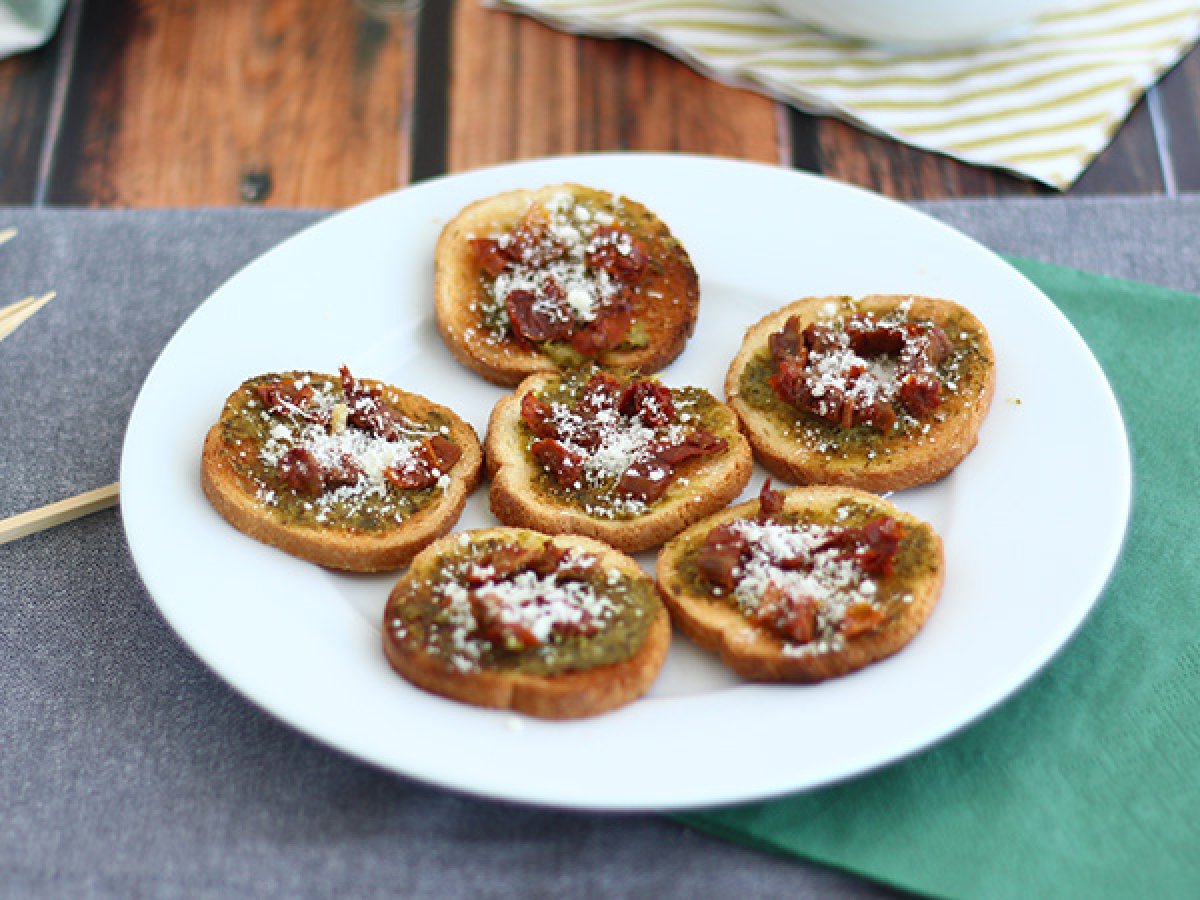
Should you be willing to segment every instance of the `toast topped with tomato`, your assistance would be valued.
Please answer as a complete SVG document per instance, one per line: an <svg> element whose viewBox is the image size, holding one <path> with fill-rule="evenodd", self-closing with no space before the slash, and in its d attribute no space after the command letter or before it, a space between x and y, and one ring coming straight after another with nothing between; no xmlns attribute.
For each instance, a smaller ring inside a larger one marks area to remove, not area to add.
<svg viewBox="0 0 1200 900"><path fill-rule="evenodd" d="M418 687L462 702L553 719L594 715L627 703L649 690L666 657L671 627L652 580L632 559L597 541L574 535L549 536L517 528L492 528L448 535L421 552L390 594L383 623L383 648L393 668Z"/></svg>
<svg viewBox="0 0 1200 900"><path fill-rule="evenodd" d="M448 348L462 363L495 383L511 387L534 372L553 372L593 364L649 372L658 371L678 356L694 329L698 310L698 279L687 252L658 217L638 201L575 184L553 184L536 189L510 191L470 204L445 226L435 248L435 312L438 328Z"/></svg>
<svg viewBox="0 0 1200 900"><path fill-rule="evenodd" d="M691 523L737 498L752 473L752 454L731 410L699 387L670 388L655 379L597 371L531 376L493 409L484 446L491 480L491 509L502 522L551 532L589 535L629 553L657 546Z"/></svg>
<svg viewBox="0 0 1200 900"><path fill-rule="evenodd" d="M248 378L226 401L218 422L209 430L204 445L201 470L203 491L217 511L240 531L291 554L325 566L355 571L382 571L404 567L419 549L452 528L480 477L482 449L472 427L448 409L419 396L373 380L356 378L344 366L338 376L297 370Z"/></svg>
<svg viewBox="0 0 1200 900"><path fill-rule="evenodd" d="M814 297L797 301L753 324L726 375L726 394L761 462L774 474L793 483L841 484L878 492L902 489L940 479L958 465L975 445L994 392L996 363L986 329L972 313L950 300L902 295L874 295L856 299L845 297Z"/></svg>
<svg viewBox="0 0 1200 900"><path fill-rule="evenodd" d="M937 602L944 579L943 546L932 527L875 496L856 489L822 486L773 491L766 485L759 499L727 509L689 528L663 548L657 562L658 585L675 623L698 644L719 654L723 663L745 678L766 681L815 682L852 672L902 649L921 628Z"/></svg>

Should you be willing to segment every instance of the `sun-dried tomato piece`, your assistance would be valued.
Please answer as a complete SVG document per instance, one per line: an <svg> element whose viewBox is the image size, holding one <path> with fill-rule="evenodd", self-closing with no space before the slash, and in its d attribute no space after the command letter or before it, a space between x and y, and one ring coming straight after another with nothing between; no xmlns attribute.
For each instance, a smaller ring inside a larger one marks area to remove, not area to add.
<svg viewBox="0 0 1200 900"><path fill-rule="evenodd" d="M778 396L787 403L802 408L808 408L803 404L811 402L812 397L809 382L809 374L804 364L798 360L789 358L779 362L776 373L768 377L768 383Z"/></svg>
<svg viewBox="0 0 1200 900"><path fill-rule="evenodd" d="M518 651L538 646L541 642L533 632L519 623L506 620L504 616L505 603L502 597L485 589L470 592L468 599L480 631L485 638L493 643L510 650Z"/></svg>
<svg viewBox="0 0 1200 900"><path fill-rule="evenodd" d="M320 495L325 490L325 481L320 463L309 449L303 447L293 447L283 457L279 466L280 475L284 483L299 493L314 497Z"/></svg>
<svg viewBox="0 0 1200 900"><path fill-rule="evenodd" d="M812 323L805 327L802 333L804 345L810 353L826 354L837 349L841 346L841 337L838 331L828 324Z"/></svg>
<svg viewBox="0 0 1200 900"><path fill-rule="evenodd" d="M535 435L540 438L555 439L559 437L557 429L554 423L552 407L530 391L521 398L521 418Z"/></svg>
<svg viewBox="0 0 1200 900"><path fill-rule="evenodd" d="M860 425L871 425L885 432L895 422L896 414L891 404L881 393L855 389L856 383L867 374L863 366L852 366L842 373L842 385L824 380L797 360L787 359L778 364L778 371L768 378L768 383L782 400L842 428L848 428Z"/></svg>
<svg viewBox="0 0 1200 900"><path fill-rule="evenodd" d="M802 330L800 326L800 319L796 316L791 316L785 323L784 327L778 332L771 334L768 338L768 347L773 359L778 362L791 359L795 359L803 366L807 351Z"/></svg>
<svg viewBox="0 0 1200 900"><path fill-rule="evenodd" d="M589 378L580 392L576 405L579 412L594 414L617 407L622 391L621 383L614 377L607 373L597 371Z"/></svg>
<svg viewBox="0 0 1200 900"><path fill-rule="evenodd" d="M668 425L675 419L676 411L670 389L659 382L644 380L635 380L628 385L621 394L617 406L622 415L640 418L647 426L656 427Z"/></svg>
<svg viewBox="0 0 1200 900"><path fill-rule="evenodd" d="M343 395L347 408L347 423L389 441L399 440L403 435L406 428L412 428L411 421L385 404L382 399L380 390L364 383L353 376L347 366L342 366L340 370Z"/></svg>
<svg viewBox="0 0 1200 900"><path fill-rule="evenodd" d="M314 391L311 385L290 379L285 379L257 385L255 391L260 401L268 412L276 415L287 416L318 424L325 425L330 420L328 411L313 405Z"/></svg>
<svg viewBox="0 0 1200 900"><path fill-rule="evenodd" d="M861 356L900 355L906 344L921 329L912 323L892 323L882 324L871 318L856 316L846 321L845 330L852 350Z"/></svg>
<svg viewBox="0 0 1200 900"><path fill-rule="evenodd" d="M363 468L351 455L343 453L338 466L328 467L324 470L324 479L326 488L334 488L344 486L349 486L357 484L365 474Z"/></svg>
<svg viewBox="0 0 1200 900"><path fill-rule="evenodd" d="M384 475L386 479L400 489L415 490L428 488L436 484L442 473L435 454L428 441L426 441L414 447L408 457L385 470Z"/></svg>
<svg viewBox="0 0 1200 900"><path fill-rule="evenodd" d="M942 328L934 323L929 323L909 341L901 355L900 365L902 370L915 371L923 368L931 370L940 364L953 350L953 346Z"/></svg>
<svg viewBox="0 0 1200 900"><path fill-rule="evenodd" d="M843 619L839 626L839 631L847 638L852 639L868 633L874 630L884 623L886 616L882 610L868 603L856 603L847 608Z"/></svg>
<svg viewBox="0 0 1200 900"><path fill-rule="evenodd" d="M435 435L428 439L428 445L437 461L437 466L443 473L447 473L462 458L462 449L456 444L442 435Z"/></svg>
<svg viewBox="0 0 1200 900"><path fill-rule="evenodd" d="M314 395L313 389L310 385L290 380L280 380L257 385L255 389L259 399L270 412L289 412L294 407L302 407L311 402Z"/></svg>
<svg viewBox="0 0 1200 900"><path fill-rule="evenodd" d="M638 460L625 471L619 479L615 489L616 495L649 503L658 500L668 489L678 466L690 459L724 451L728 445L727 441L703 429L697 429L676 442L659 442L650 444Z"/></svg>
<svg viewBox="0 0 1200 900"><path fill-rule="evenodd" d="M474 578L481 579L478 583L508 579L531 568L542 555L543 549L513 544L507 544L490 549L476 562Z"/></svg>
<svg viewBox="0 0 1200 900"><path fill-rule="evenodd" d="M529 567L531 571L540 576L548 576L556 573L563 562L570 553L568 549L556 546L551 540L546 540L541 547L537 549Z"/></svg>
<svg viewBox="0 0 1200 900"><path fill-rule="evenodd" d="M567 449L562 443L554 439L544 439L536 442L531 446L531 451L537 462L552 475L560 486L570 488L581 483L584 458L579 454Z"/></svg>
<svg viewBox="0 0 1200 900"><path fill-rule="evenodd" d="M389 468L384 473L386 479L400 489L409 490L425 489L435 484L439 476L435 475L433 469L426 460L418 458Z"/></svg>
<svg viewBox="0 0 1200 900"><path fill-rule="evenodd" d="M343 394L346 403L353 411L361 402L374 401L378 398L380 391L375 387L368 385L354 377L347 366L343 365L339 369Z"/></svg>
<svg viewBox="0 0 1200 900"><path fill-rule="evenodd" d="M769 476L764 482L759 494L759 509L755 520L760 524L766 524L778 518L783 510L786 497L782 491L773 489L771 480Z"/></svg>
<svg viewBox="0 0 1200 900"><path fill-rule="evenodd" d="M514 333L526 341L539 342L554 340L566 340L575 333L575 323L571 313L564 300L549 294L538 295L525 289L513 289L505 295L505 304Z"/></svg>
<svg viewBox="0 0 1200 900"><path fill-rule="evenodd" d="M516 262L516 256L510 251L511 245L504 248L498 240L491 238L475 238L468 241L478 265L486 275L492 278L496 278Z"/></svg>
<svg viewBox="0 0 1200 900"><path fill-rule="evenodd" d="M889 575L893 572L894 561L905 532L903 524L890 516L879 516L868 521L863 527L861 533L861 544L855 554L859 563L867 574L885 576Z"/></svg>
<svg viewBox="0 0 1200 900"><path fill-rule="evenodd" d="M414 447L409 458L385 471L384 475L390 482L403 489L425 489L437 483L461 457L462 451L457 445L439 434L426 439Z"/></svg>
<svg viewBox="0 0 1200 900"><path fill-rule="evenodd" d="M586 254L586 262L591 268L605 271L614 278L628 285L635 284L641 277L649 262L649 257L637 239L627 231L611 226L600 226L593 232Z"/></svg>
<svg viewBox="0 0 1200 900"><path fill-rule="evenodd" d="M934 376L925 374L909 374L901 382L897 395L899 400L910 413L919 418L939 407L941 403L941 384Z"/></svg>
<svg viewBox="0 0 1200 900"><path fill-rule="evenodd" d="M735 572L743 556L749 548L749 541L743 533L728 524L716 526L707 536L697 556L697 567L701 574L711 584L726 593L732 591L736 585Z"/></svg>
<svg viewBox="0 0 1200 900"><path fill-rule="evenodd" d="M593 357L599 354L617 348L628 334L633 325L633 313L627 303L615 303L601 308L594 320L578 330L570 338L570 345L577 351L587 357Z"/></svg>
<svg viewBox="0 0 1200 900"><path fill-rule="evenodd" d="M621 475L615 488L616 495L645 503L653 503L662 497L670 485L672 472L669 467L652 461L646 461L630 467Z"/></svg>
<svg viewBox="0 0 1200 900"><path fill-rule="evenodd" d="M770 628L788 640L803 644L813 640L817 632L817 606L811 598L800 596L793 596L774 583L768 583L760 598L753 615L754 619Z"/></svg>
<svg viewBox="0 0 1200 900"><path fill-rule="evenodd" d="M699 428L686 434L681 440L672 443L654 446L650 453L653 458L662 463L675 467L692 458L723 452L728 448L728 441L706 430Z"/></svg>

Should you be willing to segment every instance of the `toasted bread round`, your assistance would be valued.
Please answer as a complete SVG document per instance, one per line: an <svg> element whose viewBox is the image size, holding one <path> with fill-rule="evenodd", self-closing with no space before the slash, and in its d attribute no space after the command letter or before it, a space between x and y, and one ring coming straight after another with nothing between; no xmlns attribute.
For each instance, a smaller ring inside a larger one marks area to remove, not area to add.
<svg viewBox="0 0 1200 900"><path fill-rule="evenodd" d="M480 477L482 449L473 428L450 410L419 396L366 378L352 381L360 397L370 398L377 416L375 431L395 426L391 440L345 420L349 406L339 376L307 372L287 372L248 379L227 400L218 422L207 433L202 455L201 478L204 493L218 512L241 532L293 555L332 568L363 572L387 571L403 567L422 548L452 528ZM268 409L265 396L275 384L284 386L273 411ZM422 448L435 439L444 456L428 456ZM431 482L423 487L401 487L422 482Z"/></svg>
<svg viewBox="0 0 1200 900"><path fill-rule="evenodd" d="M912 639L935 607L944 579L943 543L931 527L872 494L850 488L815 486L786 490L782 510L766 528L756 521L762 504L756 500L731 507L693 526L663 547L657 562L657 583L676 625L699 645L716 652L724 664L745 678L762 681L815 682L852 672L898 651ZM818 558L810 570L795 565L776 568L770 563L804 541L779 535L789 526L860 527L879 515L898 520L903 530L891 575L873 575L837 567L832 557ZM713 529L741 521L753 556L742 556L733 574L735 587L720 587L710 578L711 569L701 562L703 548ZM810 606L812 632L800 635L795 612L788 620L788 607L768 607L772 583ZM795 628L790 634L782 622Z"/></svg>
<svg viewBox="0 0 1200 900"><path fill-rule="evenodd" d="M582 395L591 377L586 372L569 375L541 374L530 376L493 408L485 441L486 462L491 479L490 508L501 522L552 533L572 533L594 537L630 554L658 546L690 524L727 505L741 493L753 471L753 459L749 444L739 431L734 413L699 387L670 390L680 416L688 416L688 426L677 424L656 429L641 427L638 439L630 439L630 417L617 415L587 422L611 421L613 427L604 426L602 445L579 451L587 457L579 482L564 487L533 454L532 446L538 440L522 417L522 399L531 393L568 407ZM647 502L621 499L618 488L621 480L656 438L674 429L694 426L704 429L726 444L722 450L680 462L662 497ZM625 387L640 379L607 375Z"/></svg>
<svg viewBox="0 0 1200 900"><path fill-rule="evenodd" d="M974 448L995 389L995 363L991 343L983 324L965 308L949 300L899 295L872 295L856 300L845 297L817 297L802 299L772 313L751 327L726 376L725 393L760 461L770 472L792 483L847 485L878 492L898 490L934 481L948 474ZM875 316L878 320L935 324L944 331L952 350L936 371L942 389L939 407L914 418L892 400L897 422L885 431L866 424L844 429L780 399L767 380L777 370L768 342L794 316L802 327L815 323L827 323L842 329L847 318L859 313Z"/></svg>
<svg viewBox="0 0 1200 900"><path fill-rule="evenodd" d="M655 213L633 200L571 183L505 192L470 204L444 227L435 249L435 311L438 328L448 348L460 362L494 383L510 387L534 372L552 372L590 362L645 372L657 372L681 353L696 324L699 296L697 275L685 250ZM522 261L516 280L528 287L532 277L552 273L556 285L568 293L568 310L579 328L599 309L606 306L612 282L585 259L587 246L598 239L596 229L617 229L631 236L647 260L622 297L630 304L633 325L616 347L581 354L565 339L528 342L514 333L505 303L496 296L496 279L483 269L473 241L504 238L520 226L533 222L552 225L556 234L568 235L568 265L555 270Z"/></svg>
<svg viewBox="0 0 1200 900"><path fill-rule="evenodd" d="M650 578L632 559L599 542L580 536L549 537L529 530L499 527L448 535L421 552L392 591L384 614L383 649L392 667L412 683L435 694L479 706L511 710L547 719L569 719L599 714L630 702L648 691L668 654L671 626ZM515 564L506 548L527 549L540 563ZM514 573L500 570L506 556ZM566 550L566 559L553 559Z"/></svg>

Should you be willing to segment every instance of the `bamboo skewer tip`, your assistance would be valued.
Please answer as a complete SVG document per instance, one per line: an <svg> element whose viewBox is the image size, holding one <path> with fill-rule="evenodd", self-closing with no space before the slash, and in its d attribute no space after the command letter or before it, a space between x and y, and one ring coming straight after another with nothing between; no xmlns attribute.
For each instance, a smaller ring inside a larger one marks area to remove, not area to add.
<svg viewBox="0 0 1200 900"><path fill-rule="evenodd" d="M119 483L114 483L22 513L0 520L0 544L7 543L116 505L119 501Z"/></svg>
<svg viewBox="0 0 1200 900"><path fill-rule="evenodd" d="M0 308L0 341L9 335L56 296L54 290L40 296L30 296Z"/></svg>

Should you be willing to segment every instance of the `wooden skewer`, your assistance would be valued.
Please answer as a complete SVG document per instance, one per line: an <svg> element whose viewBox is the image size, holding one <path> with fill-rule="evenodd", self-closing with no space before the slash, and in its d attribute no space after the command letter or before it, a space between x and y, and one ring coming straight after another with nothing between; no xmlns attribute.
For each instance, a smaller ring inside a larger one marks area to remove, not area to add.
<svg viewBox="0 0 1200 900"><path fill-rule="evenodd" d="M116 505L119 500L119 483L114 483L91 491L1 520L0 525L0 545Z"/></svg>
<svg viewBox="0 0 1200 900"><path fill-rule="evenodd" d="M29 296L0 308L0 320L4 320L9 318L18 316L36 302L38 298L32 295Z"/></svg>
<svg viewBox="0 0 1200 900"><path fill-rule="evenodd" d="M32 296L0 308L0 341L5 338L56 296L54 292L49 292L39 297Z"/></svg>

